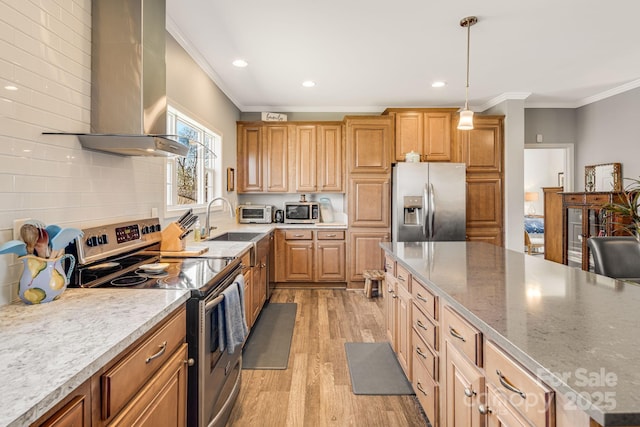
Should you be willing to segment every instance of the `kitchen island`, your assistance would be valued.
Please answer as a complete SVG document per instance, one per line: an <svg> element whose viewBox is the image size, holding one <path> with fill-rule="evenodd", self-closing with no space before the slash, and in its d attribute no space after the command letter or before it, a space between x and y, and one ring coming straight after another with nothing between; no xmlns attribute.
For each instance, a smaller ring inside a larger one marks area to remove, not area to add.
<svg viewBox="0 0 640 427"><path fill-rule="evenodd" d="M489 342L496 345L541 382L555 392L557 413L582 413L603 426L640 425L640 347L637 337L640 326L640 287L492 245L475 242L450 242L410 243L381 243L386 254L426 286L440 300L440 307L448 306L482 334L485 346ZM445 347L442 343L450 331L442 327L441 357ZM441 388L447 374L441 366ZM481 373L482 358L476 363ZM449 395L441 394L441 402Z"/></svg>

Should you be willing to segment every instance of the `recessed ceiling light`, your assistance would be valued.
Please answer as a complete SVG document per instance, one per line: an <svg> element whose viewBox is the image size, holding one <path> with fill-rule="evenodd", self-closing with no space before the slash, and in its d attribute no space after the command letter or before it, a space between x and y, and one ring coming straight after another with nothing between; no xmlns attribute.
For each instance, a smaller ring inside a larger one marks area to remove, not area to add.
<svg viewBox="0 0 640 427"><path fill-rule="evenodd" d="M302 85L303 86L308 88L313 87L317 84L313 81L308 80L303 82Z"/></svg>
<svg viewBox="0 0 640 427"><path fill-rule="evenodd" d="M446 82L442 81L434 81L431 86L434 88L441 88L446 86Z"/></svg>
<svg viewBox="0 0 640 427"><path fill-rule="evenodd" d="M248 66L248 62L242 59L237 59L232 62L232 64L235 66L239 68L243 68Z"/></svg>
<svg viewBox="0 0 640 427"><path fill-rule="evenodd" d="M6 90L14 91L16 91L19 89L15 86L11 85L8 85L4 87Z"/></svg>

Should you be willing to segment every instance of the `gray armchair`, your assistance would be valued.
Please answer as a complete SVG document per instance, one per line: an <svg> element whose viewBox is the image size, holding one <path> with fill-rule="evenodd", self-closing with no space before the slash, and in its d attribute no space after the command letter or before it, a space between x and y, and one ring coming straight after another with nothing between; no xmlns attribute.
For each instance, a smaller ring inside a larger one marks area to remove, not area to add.
<svg viewBox="0 0 640 427"><path fill-rule="evenodd" d="M587 242L593 256L595 268L595 273L615 278L640 278L640 244L635 237L619 236L612 236L608 237L590 237Z"/></svg>

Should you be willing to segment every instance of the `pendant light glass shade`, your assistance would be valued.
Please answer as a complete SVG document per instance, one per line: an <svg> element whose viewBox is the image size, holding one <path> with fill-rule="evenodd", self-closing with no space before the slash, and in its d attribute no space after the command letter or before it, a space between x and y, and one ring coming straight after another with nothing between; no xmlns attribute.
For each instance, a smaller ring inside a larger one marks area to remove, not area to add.
<svg viewBox="0 0 640 427"><path fill-rule="evenodd" d="M465 105L464 109L460 113L457 129L462 130L471 130L474 128L473 123L473 111L468 109L468 100L469 78L470 38L470 27L477 23L477 17L473 16L463 18L460 22L460 26L467 28L467 41L466 82Z"/></svg>
<svg viewBox="0 0 640 427"><path fill-rule="evenodd" d="M459 118L459 122L457 128L460 130L471 130L474 128L473 123L473 115L474 115L473 111L467 109L463 109L465 110L460 111Z"/></svg>

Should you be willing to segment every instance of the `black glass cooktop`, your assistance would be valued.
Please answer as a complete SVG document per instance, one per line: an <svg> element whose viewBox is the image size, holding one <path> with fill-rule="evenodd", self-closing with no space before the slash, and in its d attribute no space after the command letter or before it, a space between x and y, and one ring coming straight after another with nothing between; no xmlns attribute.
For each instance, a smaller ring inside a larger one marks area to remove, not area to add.
<svg viewBox="0 0 640 427"><path fill-rule="evenodd" d="M79 273L82 285L86 287L148 289L177 289L205 291L205 288L212 286L219 275L240 262L236 258L162 258L145 256L132 262L133 255L124 260L107 262L84 268ZM165 263L169 265L164 271L146 271L140 268L130 268L141 263Z"/></svg>

